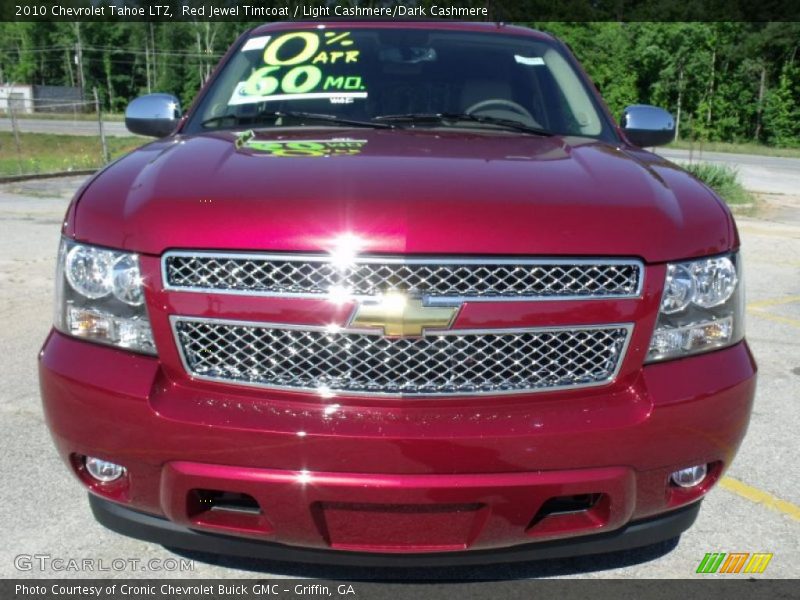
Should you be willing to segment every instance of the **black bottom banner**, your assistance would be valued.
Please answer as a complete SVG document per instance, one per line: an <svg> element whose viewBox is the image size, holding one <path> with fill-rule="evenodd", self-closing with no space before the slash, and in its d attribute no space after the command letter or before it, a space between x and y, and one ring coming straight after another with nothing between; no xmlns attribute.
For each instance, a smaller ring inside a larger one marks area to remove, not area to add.
<svg viewBox="0 0 800 600"><path fill-rule="evenodd" d="M546 580L474 582L466 583L452 582L415 583L284 579L176 580L139 579L53 580L10 580L0 580L0 598L7 600L37 599L68 600L98 599L103 600L248 600L282 598L287 600L299 598L318 599L421 600L446 597L461 600L484 598L499 599L531 599L544 598L600 600L629 598L658 600L695 598L729 600L745 597L749 600L777 600L798 598L797 582L793 580L741 580L737 581L657 580Z"/></svg>

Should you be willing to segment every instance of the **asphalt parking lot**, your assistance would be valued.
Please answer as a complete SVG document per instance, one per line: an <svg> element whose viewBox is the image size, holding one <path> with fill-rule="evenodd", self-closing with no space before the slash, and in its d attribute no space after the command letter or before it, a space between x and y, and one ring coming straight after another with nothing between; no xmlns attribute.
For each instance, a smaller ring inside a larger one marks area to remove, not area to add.
<svg viewBox="0 0 800 600"><path fill-rule="evenodd" d="M94 523L83 490L58 460L44 423L38 393L35 357L51 323L52 274L61 221L69 199L83 179L78 177L0 184L0 328L4 361L0 391L2 450L0 461L5 483L0 490L0 524L5 542L0 549L0 577L169 577L272 576L370 579L387 575L395 579L494 579L563 576L598 578L691 578L706 552L769 552L775 554L763 577L794 578L800 573L800 473L797 462L800 451L800 231L800 195L766 195L765 204L753 215L739 217L748 294L747 327L749 341L760 366L758 393L749 433L726 479L706 499L698 521L678 542L626 553L577 559L479 568L397 572L292 565L198 555L178 555L165 548L119 536ZM140 560L182 557L194 559L194 570L142 572L131 568L102 572L66 572L49 569L21 571L14 567L17 555L37 555L65 558Z"/></svg>

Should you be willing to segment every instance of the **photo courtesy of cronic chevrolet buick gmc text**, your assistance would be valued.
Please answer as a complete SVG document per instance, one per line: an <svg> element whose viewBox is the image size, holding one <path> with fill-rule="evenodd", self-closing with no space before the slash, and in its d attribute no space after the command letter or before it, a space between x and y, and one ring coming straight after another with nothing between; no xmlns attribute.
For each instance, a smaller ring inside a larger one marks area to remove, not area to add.
<svg viewBox="0 0 800 600"><path fill-rule="evenodd" d="M694 522L702 499L729 468L749 422L757 369L744 338L744 294L738 234L729 210L709 188L670 162L642 149L672 141L675 123L668 113L652 106L629 106L617 126L593 85L563 43L542 32L494 23L296 22L265 24L246 33L232 46L186 115L170 94L145 95L129 104L125 121L132 132L161 138L106 166L78 191L67 212L57 261L55 323L40 356L41 391L49 430L64 461L86 487L96 519L115 531L172 547L288 560L367 565L479 564L606 552L674 539Z"/></svg>

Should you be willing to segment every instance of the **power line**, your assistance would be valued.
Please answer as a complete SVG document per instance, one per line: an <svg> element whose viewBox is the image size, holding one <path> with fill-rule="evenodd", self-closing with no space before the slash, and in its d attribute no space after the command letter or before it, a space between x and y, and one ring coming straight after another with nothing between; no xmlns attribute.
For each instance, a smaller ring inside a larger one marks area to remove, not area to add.
<svg viewBox="0 0 800 600"><path fill-rule="evenodd" d="M187 56L210 57L221 57L224 53L195 52L181 51L150 51L149 54L164 55ZM136 49L120 49L119 47L103 46L93 46L89 45L84 48L105 51L119 51L140 54L144 54L148 52Z"/></svg>
<svg viewBox="0 0 800 600"><path fill-rule="evenodd" d="M175 51L152 51L106 46L101 46L83 45L83 51L95 51L146 55L191 57L204 58L219 58L224 54L220 53L193 52ZM62 52L65 50L74 50L74 46L49 46L51 47L28 48L0 48L0 51L14 53L29 53Z"/></svg>
<svg viewBox="0 0 800 600"><path fill-rule="evenodd" d="M179 62L171 61L160 61L157 62L159 66L163 65L179 67L184 66L188 67L207 66L208 63L197 61L183 61ZM111 58L108 60L112 64L137 65L146 65L143 60L134 59L130 60ZM63 64L64 57L53 56L51 57L45 57L37 59L37 63L56 64ZM106 60L102 57L83 56L84 63L89 63L102 64Z"/></svg>

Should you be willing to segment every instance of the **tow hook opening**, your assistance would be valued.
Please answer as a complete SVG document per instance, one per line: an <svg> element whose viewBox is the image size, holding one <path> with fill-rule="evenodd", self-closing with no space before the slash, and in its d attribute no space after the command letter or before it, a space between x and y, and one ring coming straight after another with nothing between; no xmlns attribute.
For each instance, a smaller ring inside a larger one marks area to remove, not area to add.
<svg viewBox="0 0 800 600"><path fill-rule="evenodd" d="M197 516L205 512L220 512L237 513L247 515L261 515L261 508L257 501L249 494L207 489L192 489L189 494L188 512L190 516Z"/></svg>
<svg viewBox="0 0 800 600"><path fill-rule="evenodd" d="M226 531L240 535L260 537L272 533L273 528L264 513L258 501L252 496L245 493L211 489L190 489L187 496L187 515L193 526L204 529Z"/></svg>
<svg viewBox="0 0 800 600"><path fill-rule="evenodd" d="M532 520L528 528L532 528L545 519L549 517L566 515L588 511L596 506L602 495L598 493L592 493L590 494L583 494L553 497L544 502L541 507Z"/></svg>

